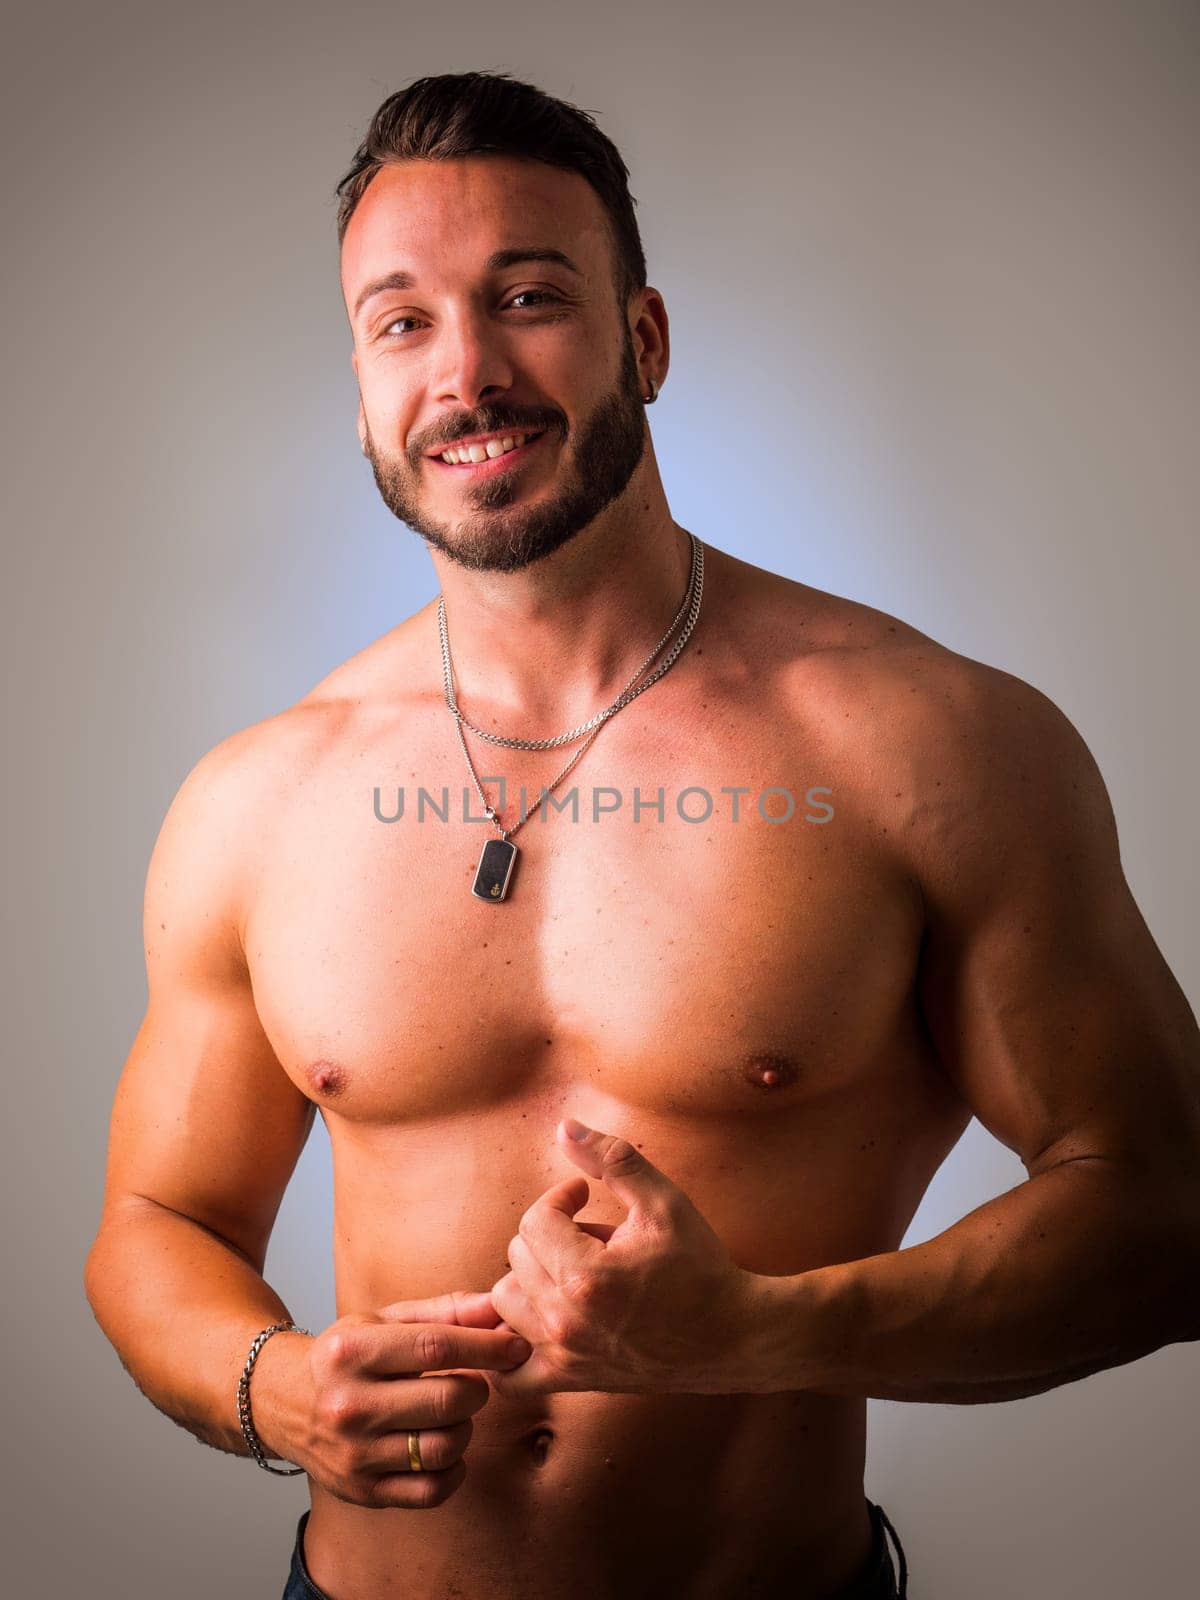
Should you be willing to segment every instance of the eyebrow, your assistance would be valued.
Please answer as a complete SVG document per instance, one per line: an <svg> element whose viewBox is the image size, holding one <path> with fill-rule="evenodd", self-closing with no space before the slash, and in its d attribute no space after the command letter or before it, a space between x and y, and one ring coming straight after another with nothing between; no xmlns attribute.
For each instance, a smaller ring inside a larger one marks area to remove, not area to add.
<svg viewBox="0 0 1200 1600"><path fill-rule="evenodd" d="M486 271L492 274L527 261L555 263L582 278L583 272L568 255L556 248L545 246L521 246L502 249L494 252L486 258L484 265ZM369 299L388 290L406 290L418 286L414 274L401 270L396 270L370 282L359 294L354 307L355 318Z"/></svg>

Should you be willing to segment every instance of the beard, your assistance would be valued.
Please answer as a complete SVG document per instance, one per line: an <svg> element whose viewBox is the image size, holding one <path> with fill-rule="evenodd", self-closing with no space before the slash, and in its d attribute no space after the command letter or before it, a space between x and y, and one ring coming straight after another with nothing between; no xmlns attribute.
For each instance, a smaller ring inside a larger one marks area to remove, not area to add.
<svg viewBox="0 0 1200 1600"><path fill-rule="evenodd" d="M378 450L367 428L365 447L381 497L391 512L433 547L465 569L512 573L548 556L582 531L625 490L645 452L645 418L632 342L626 326L620 373L615 388L598 403L581 427L563 485L550 497L531 505L521 504L521 472L499 473L459 490L468 508L450 522L435 520L422 505L420 472L443 470L440 465L414 467L408 456L389 457ZM481 406L463 432L546 432L566 437L561 413L527 411L522 417L500 406Z"/></svg>

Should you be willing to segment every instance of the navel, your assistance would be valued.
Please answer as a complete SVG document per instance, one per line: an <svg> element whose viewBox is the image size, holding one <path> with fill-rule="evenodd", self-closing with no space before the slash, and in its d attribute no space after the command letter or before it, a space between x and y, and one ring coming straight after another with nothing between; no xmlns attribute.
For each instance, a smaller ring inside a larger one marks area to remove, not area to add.
<svg viewBox="0 0 1200 1600"><path fill-rule="evenodd" d="M742 1067L742 1075L745 1081L757 1088L766 1090L784 1088L798 1081L799 1071L796 1062L787 1055L770 1052L754 1054L746 1059Z"/></svg>
<svg viewBox="0 0 1200 1600"><path fill-rule="evenodd" d="M541 1426L525 1437L534 1465L541 1467L547 1462L554 1439L554 1434L551 1429Z"/></svg>
<svg viewBox="0 0 1200 1600"><path fill-rule="evenodd" d="M314 1090L319 1094L332 1098L338 1097L345 1091L349 1081L347 1072L338 1062L328 1059L321 1059L312 1063L307 1069L309 1080Z"/></svg>

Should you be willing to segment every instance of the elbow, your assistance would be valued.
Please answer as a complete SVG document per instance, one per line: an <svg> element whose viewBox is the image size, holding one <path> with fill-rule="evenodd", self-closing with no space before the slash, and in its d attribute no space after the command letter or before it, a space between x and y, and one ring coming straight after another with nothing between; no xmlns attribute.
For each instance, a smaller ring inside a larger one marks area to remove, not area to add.
<svg viewBox="0 0 1200 1600"><path fill-rule="evenodd" d="M83 1273L83 1286L85 1297L95 1316L97 1310L97 1301L100 1290L101 1272L97 1246L98 1240L91 1247L85 1261Z"/></svg>
<svg viewBox="0 0 1200 1600"><path fill-rule="evenodd" d="M102 1328L105 1305L109 1297L106 1292L112 1275L112 1265L107 1246L108 1242L105 1230L101 1228L91 1246L85 1260L83 1274L83 1287L85 1296L95 1318Z"/></svg>
<svg viewBox="0 0 1200 1600"><path fill-rule="evenodd" d="M1126 1296L1129 1314L1154 1343L1147 1349L1200 1340L1200 1165L1182 1172L1179 1166L1161 1161L1156 1164L1148 1160L1120 1166L1123 1176L1115 1192L1117 1203L1105 1222L1115 1246L1113 1293Z"/></svg>

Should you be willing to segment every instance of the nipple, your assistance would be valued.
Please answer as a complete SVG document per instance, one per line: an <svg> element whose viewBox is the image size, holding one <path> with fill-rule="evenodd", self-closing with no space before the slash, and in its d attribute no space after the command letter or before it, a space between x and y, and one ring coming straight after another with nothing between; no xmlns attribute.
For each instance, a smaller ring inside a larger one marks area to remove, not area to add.
<svg viewBox="0 0 1200 1600"><path fill-rule="evenodd" d="M316 1093L333 1098L342 1094L347 1086L348 1077L343 1067L334 1060L322 1059L311 1064L307 1071L310 1081Z"/></svg>
<svg viewBox="0 0 1200 1600"><path fill-rule="evenodd" d="M742 1077L755 1088L770 1089L788 1086L798 1080L798 1070L794 1061L786 1055L771 1053L759 1053L748 1058L742 1067Z"/></svg>

